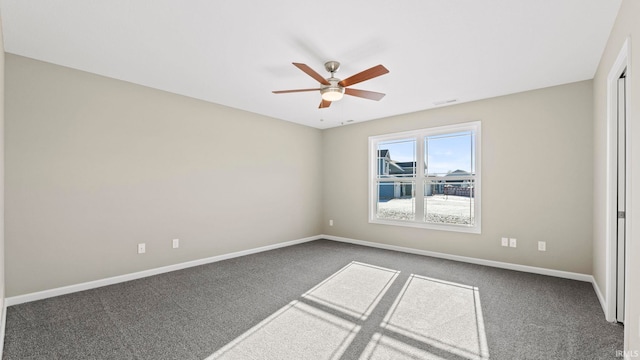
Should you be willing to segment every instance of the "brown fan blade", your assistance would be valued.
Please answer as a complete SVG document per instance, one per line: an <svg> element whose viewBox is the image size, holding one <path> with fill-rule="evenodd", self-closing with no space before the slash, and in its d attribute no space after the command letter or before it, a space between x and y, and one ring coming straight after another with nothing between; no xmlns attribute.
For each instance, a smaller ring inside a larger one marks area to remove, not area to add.
<svg viewBox="0 0 640 360"><path fill-rule="evenodd" d="M272 91L272 93L277 94L289 93L302 92L314 91L318 91L321 89L319 88L314 88L312 89L304 89L286 90L276 91Z"/></svg>
<svg viewBox="0 0 640 360"><path fill-rule="evenodd" d="M350 88L346 88L345 90L345 94L349 95L368 99L378 101L382 99L385 95L384 93L381 93L363 90L354 89Z"/></svg>
<svg viewBox="0 0 640 360"><path fill-rule="evenodd" d="M330 85L330 83L324 78L319 74L305 64L299 63L293 63L293 65L297 67L320 83L324 85Z"/></svg>
<svg viewBox="0 0 640 360"><path fill-rule="evenodd" d="M338 83L341 86L345 87L353 85L376 77L380 76L389 72L383 65L378 65L363 71L343 80Z"/></svg>
<svg viewBox="0 0 640 360"><path fill-rule="evenodd" d="M331 104L333 102L329 101L323 99L320 104L319 107L319 109L324 108L328 108Z"/></svg>

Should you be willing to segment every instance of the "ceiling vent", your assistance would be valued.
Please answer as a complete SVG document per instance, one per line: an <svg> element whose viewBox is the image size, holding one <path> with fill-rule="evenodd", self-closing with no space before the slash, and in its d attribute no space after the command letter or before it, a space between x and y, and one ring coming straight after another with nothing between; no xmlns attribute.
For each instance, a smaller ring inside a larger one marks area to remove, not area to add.
<svg viewBox="0 0 640 360"><path fill-rule="evenodd" d="M445 100L433 102L434 105L437 106L448 104L454 103L458 101L457 99L447 99L449 100Z"/></svg>

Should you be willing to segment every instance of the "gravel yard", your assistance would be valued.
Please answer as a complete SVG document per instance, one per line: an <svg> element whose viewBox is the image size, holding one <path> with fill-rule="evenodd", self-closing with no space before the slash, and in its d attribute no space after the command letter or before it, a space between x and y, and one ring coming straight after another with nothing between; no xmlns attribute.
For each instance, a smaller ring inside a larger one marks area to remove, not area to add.
<svg viewBox="0 0 640 360"><path fill-rule="evenodd" d="M428 222L450 224L470 224L473 217L474 200L467 197L448 195L434 195L426 198L425 206ZM383 219L406 220L414 220L414 199L410 198L402 198L383 201L378 203L378 218Z"/></svg>

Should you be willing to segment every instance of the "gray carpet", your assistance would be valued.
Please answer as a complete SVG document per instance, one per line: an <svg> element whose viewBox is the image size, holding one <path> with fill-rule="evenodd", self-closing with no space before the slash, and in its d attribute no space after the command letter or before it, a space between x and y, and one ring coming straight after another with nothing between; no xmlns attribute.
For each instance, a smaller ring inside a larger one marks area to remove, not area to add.
<svg viewBox="0 0 640 360"><path fill-rule="evenodd" d="M15 306L8 307L3 359L297 359L540 359L616 359L616 350L623 350L623 326L606 322L592 285L587 283L322 240L298 245L105 287Z"/></svg>

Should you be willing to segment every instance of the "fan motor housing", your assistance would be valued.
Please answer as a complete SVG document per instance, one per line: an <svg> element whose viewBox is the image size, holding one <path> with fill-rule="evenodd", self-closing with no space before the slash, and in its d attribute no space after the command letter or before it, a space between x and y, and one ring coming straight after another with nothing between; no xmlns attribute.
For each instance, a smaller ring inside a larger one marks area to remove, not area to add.
<svg viewBox="0 0 640 360"><path fill-rule="evenodd" d="M331 85L322 85L320 91L323 99L329 101L336 101L342 98L345 91L344 87L339 85L340 79L333 77L326 79Z"/></svg>
<svg viewBox="0 0 640 360"><path fill-rule="evenodd" d="M329 61L324 64L326 71L327 71L333 74L339 70L340 64L338 61Z"/></svg>

